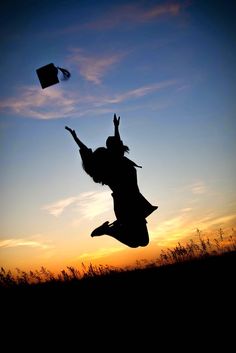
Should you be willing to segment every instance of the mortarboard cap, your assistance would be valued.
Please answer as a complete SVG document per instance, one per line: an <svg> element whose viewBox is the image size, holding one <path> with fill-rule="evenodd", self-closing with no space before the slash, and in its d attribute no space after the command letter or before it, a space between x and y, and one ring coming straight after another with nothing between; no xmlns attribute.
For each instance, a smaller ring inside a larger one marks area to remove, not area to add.
<svg viewBox="0 0 236 353"><path fill-rule="evenodd" d="M37 69L36 72L42 88L44 88L43 89L53 85L59 83L58 74L58 70L60 70L62 72L64 80L69 79L70 75L70 74L67 70L57 67L52 63L49 64L44 66Z"/></svg>

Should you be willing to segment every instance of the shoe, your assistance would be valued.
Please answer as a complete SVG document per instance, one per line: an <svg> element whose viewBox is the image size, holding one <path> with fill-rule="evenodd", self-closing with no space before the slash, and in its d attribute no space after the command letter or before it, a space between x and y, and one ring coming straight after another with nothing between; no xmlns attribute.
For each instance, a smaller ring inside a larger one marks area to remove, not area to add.
<svg viewBox="0 0 236 353"><path fill-rule="evenodd" d="M94 230L93 231L91 234L91 237L98 236L106 234L106 233L109 228L109 222L107 221L105 222L100 226Z"/></svg>

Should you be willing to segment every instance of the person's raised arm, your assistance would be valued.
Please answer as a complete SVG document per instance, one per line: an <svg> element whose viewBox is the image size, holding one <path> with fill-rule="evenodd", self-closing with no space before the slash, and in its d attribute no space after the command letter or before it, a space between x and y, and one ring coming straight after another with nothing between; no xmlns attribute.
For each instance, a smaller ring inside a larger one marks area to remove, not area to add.
<svg viewBox="0 0 236 353"><path fill-rule="evenodd" d="M66 126L65 125L65 129L69 131L73 137L75 141L78 145L80 149L88 149L88 148L77 136L75 130L73 130L70 128Z"/></svg>
<svg viewBox="0 0 236 353"><path fill-rule="evenodd" d="M114 124L114 135L117 139L121 140L119 130L120 117L117 118L116 114L114 114L113 122Z"/></svg>

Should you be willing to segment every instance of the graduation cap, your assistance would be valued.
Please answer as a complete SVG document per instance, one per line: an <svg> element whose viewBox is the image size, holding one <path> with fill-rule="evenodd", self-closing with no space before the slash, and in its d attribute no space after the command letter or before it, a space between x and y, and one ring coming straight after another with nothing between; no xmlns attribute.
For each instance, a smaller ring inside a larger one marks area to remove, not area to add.
<svg viewBox="0 0 236 353"><path fill-rule="evenodd" d="M68 70L58 67L57 67L52 63L49 64L44 66L37 69L36 72L42 88L44 88L43 89L53 85L59 83L58 74L58 70L60 70L62 72L63 76L63 80L68 80L71 75Z"/></svg>

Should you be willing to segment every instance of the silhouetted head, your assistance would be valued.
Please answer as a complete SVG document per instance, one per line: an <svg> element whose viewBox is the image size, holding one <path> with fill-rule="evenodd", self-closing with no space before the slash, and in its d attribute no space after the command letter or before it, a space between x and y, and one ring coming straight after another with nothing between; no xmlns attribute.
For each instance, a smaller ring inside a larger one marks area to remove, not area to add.
<svg viewBox="0 0 236 353"><path fill-rule="evenodd" d="M120 140L116 138L118 137L113 136L109 136L106 141L106 144L108 151L114 153L114 154L123 156L125 152L129 153L129 147L122 144L124 143Z"/></svg>

